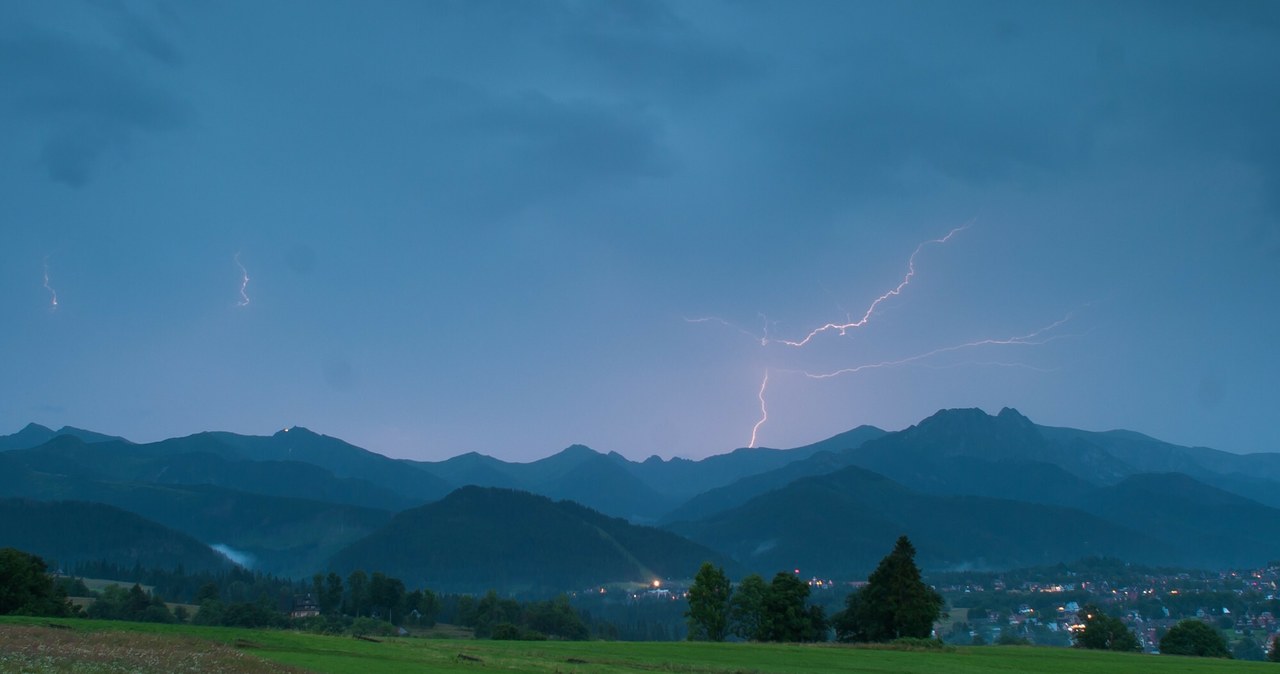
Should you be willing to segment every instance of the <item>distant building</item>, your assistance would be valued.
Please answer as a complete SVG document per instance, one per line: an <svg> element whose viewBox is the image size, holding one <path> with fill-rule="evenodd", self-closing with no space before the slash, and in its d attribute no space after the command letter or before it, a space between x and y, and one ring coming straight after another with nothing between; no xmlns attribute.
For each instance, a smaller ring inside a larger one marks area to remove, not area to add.
<svg viewBox="0 0 1280 674"><path fill-rule="evenodd" d="M317 604L309 593L305 595L295 595L293 607L290 613L290 618L305 618L320 616L320 611Z"/></svg>

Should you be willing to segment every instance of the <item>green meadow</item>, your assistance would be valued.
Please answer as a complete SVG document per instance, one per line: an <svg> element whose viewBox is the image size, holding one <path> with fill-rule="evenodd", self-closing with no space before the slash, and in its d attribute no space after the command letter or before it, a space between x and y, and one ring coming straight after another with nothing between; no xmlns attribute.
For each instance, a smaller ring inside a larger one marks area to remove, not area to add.
<svg viewBox="0 0 1280 674"><path fill-rule="evenodd" d="M912 674L1002 672L1061 674L1082 672L1175 674L1280 672L1280 666L1273 664L1029 647L964 647L941 651L906 651L831 645L794 645L746 643L626 642L506 642L464 639L407 638L372 641L285 631L29 618L4 618L0 620L0 672L175 672L179 671L376 673L383 672L496 672L597 673L650 672L718 673L863 672Z"/></svg>

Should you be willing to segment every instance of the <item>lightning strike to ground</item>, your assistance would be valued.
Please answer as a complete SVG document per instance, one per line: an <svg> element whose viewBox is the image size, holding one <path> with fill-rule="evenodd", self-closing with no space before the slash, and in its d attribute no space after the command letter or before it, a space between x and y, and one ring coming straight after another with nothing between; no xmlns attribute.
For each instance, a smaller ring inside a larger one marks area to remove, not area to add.
<svg viewBox="0 0 1280 674"><path fill-rule="evenodd" d="M769 380L769 371L766 369L758 394L758 398L760 403L761 417L752 429L750 442L748 448L755 448L757 444L757 437L759 429L765 424L768 419L768 412L765 394Z"/></svg>
<svg viewBox="0 0 1280 674"><path fill-rule="evenodd" d="M243 307L250 305L250 299L247 293L247 287L250 281L250 278L247 270L240 260L240 254L238 251L233 258L235 263L241 271L242 277L241 285L239 290L240 298L236 306Z"/></svg>
<svg viewBox="0 0 1280 674"><path fill-rule="evenodd" d="M43 287L50 293L50 311L56 311L58 307L58 299L56 290L50 285L49 266L47 256L43 262Z"/></svg>

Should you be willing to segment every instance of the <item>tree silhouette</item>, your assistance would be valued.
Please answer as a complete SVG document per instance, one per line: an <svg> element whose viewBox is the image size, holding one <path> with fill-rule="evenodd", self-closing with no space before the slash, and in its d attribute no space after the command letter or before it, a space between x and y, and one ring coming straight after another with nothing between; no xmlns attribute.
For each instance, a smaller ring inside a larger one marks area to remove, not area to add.
<svg viewBox="0 0 1280 674"><path fill-rule="evenodd" d="M764 640L782 642L807 642L826 640L826 617L820 606L805 606L810 590L809 585L792 573L780 572L775 575L764 596L762 626Z"/></svg>
<svg viewBox="0 0 1280 674"><path fill-rule="evenodd" d="M763 631L764 611L764 600L769 588L759 574L751 574L744 578L733 592L730 603L730 613L731 633L743 639L761 641L766 638Z"/></svg>
<svg viewBox="0 0 1280 674"><path fill-rule="evenodd" d="M0 615L13 614L55 616L69 615L71 609L64 596L48 574L44 560L37 556L12 548L2 548L0 552Z"/></svg>
<svg viewBox="0 0 1280 674"><path fill-rule="evenodd" d="M1220 633L1210 626L1198 620L1188 619L1180 622L1168 631L1160 641L1160 650L1162 654L1223 658L1231 657L1225 640Z"/></svg>
<svg viewBox="0 0 1280 674"><path fill-rule="evenodd" d="M723 641L728 631L729 607L731 592L731 585L722 568L715 566L709 562L704 562L700 568L688 593L689 609L685 615L689 625L688 640Z"/></svg>
<svg viewBox="0 0 1280 674"><path fill-rule="evenodd" d="M1099 650L1126 651L1139 651L1141 647L1135 635L1120 619L1106 615L1096 606L1089 604L1080 611L1084 616L1084 629L1077 634L1075 641L1076 647Z"/></svg>
<svg viewBox="0 0 1280 674"><path fill-rule="evenodd" d="M858 642L884 642L905 637L926 638L930 636L934 623L940 616L944 601L941 596L921 580L920 572L914 561L915 549L905 535L899 537L893 550L883 559L869 577L867 585L847 596L845 609L832 618L838 640Z"/></svg>

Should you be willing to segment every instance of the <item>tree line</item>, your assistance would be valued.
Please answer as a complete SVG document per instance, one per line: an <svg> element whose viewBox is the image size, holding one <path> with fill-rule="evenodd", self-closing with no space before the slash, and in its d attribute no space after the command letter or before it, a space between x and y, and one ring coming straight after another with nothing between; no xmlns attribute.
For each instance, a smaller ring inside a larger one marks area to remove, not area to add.
<svg viewBox="0 0 1280 674"><path fill-rule="evenodd" d="M821 607L805 605L809 586L793 574L779 572L768 586L758 575L747 576L734 588L721 568L704 562L689 590L686 616L691 640L723 641L731 635L749 641L824 641L833 634L836 641L868 643L926 639L933 636L933 626L943 614L944 599L923 581L914 560L915 549L906 536L901 536L888 556L884 557L862 587L847 595L844 608L826 621ZM1174 625L1159 640L1161 654L1226 658L1233 657L1221 632L1202 620L1186 619ZM1117 617L1108 615L1090 603L1082 609L1083 626L1074 636L1075 647L1119 651L1140 651L1138 637ZM1272 646L1267 659L1280 663L1280 638ZM1262 647L1254 642L1253 647L1260 652Z"/></svg>
<svg viewBox="0 0 1280 674"><path fill-rule="evenodd" d="M261 628L293 628L322 633L393 634L398 626L432 627L443 608L451 622L473 629L477 637L499 639L585 639L594 635L604 637L615 631L578 613L564 595L548 601L523 601L498 596L493 590L479 598L468 595L439 595L426 588L408 590L402 580L378 571L355 570L344 578L336 573L316 574L307 583L282 579L238 568L226 572L186 574L181 568L170 571L118 567L101 561L79 565L77 571L134 582L131 587L112 584L95 593L76 577L54 577L42 557L11 548L0 549L0 613L57 617L83 616L98 619ZM177 591L180 604L171 608L160 588ZM69 596L94 598L83 611L69 601ZM300 607L318 615L291 617L290 613ZM182 604L194 604L197 610L190 612ZM155 589L146 591L140 581L145 581Z"/></svg>
<svg viewBox="0 0 1280 674"><path fill-rule="evenodd" d="M929 638L943 606L942 597L922 581L914 560L915 550L907 537L902 536L868 579L866 585L847 596L844 609L827 618L822 607L806 604L810 591L809 585L792 573L778 572L768 585L759 575L746 576L736 587L732 587L722 568L704 562L689 590L688 639L722 641L732 635L744 640L788 642L827 641L833 632L839 642L881 642L907 638Z"/></svg>

